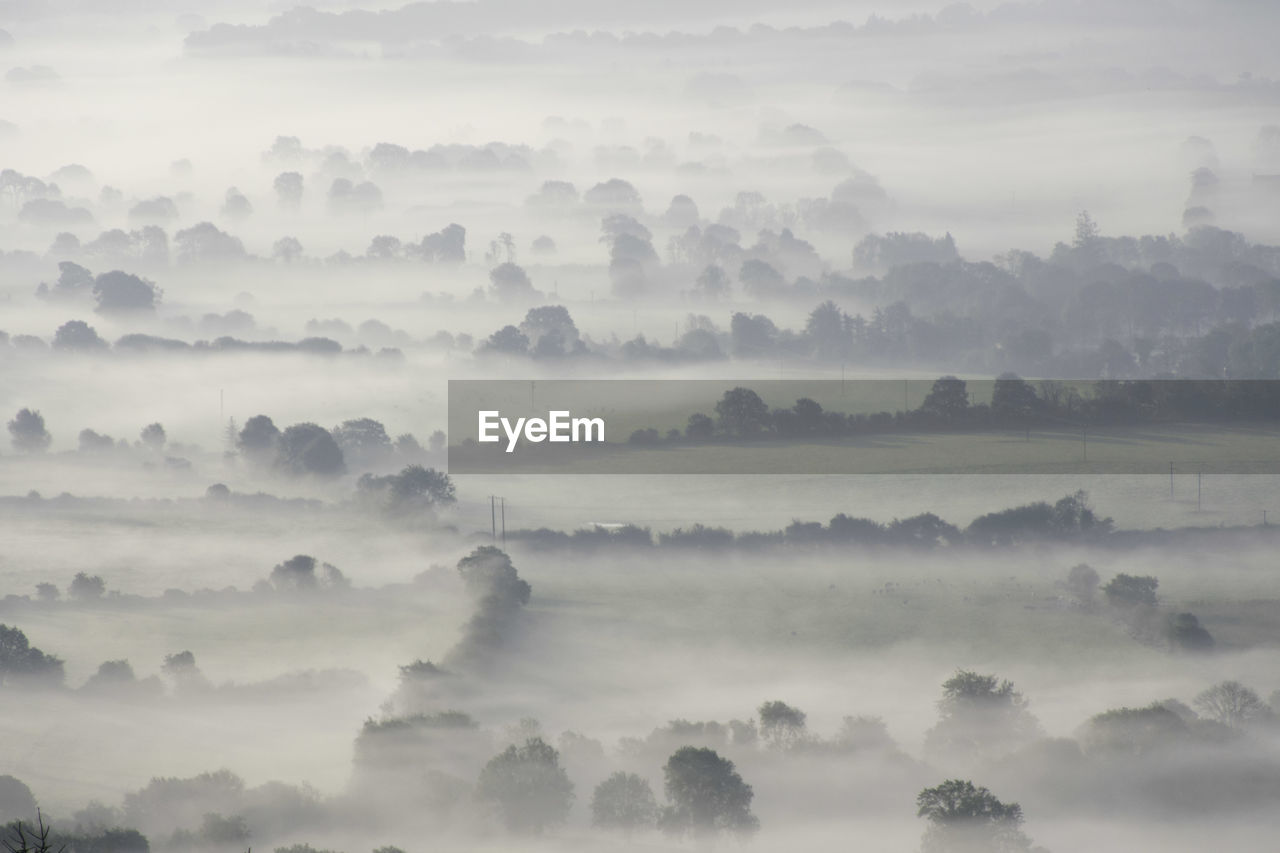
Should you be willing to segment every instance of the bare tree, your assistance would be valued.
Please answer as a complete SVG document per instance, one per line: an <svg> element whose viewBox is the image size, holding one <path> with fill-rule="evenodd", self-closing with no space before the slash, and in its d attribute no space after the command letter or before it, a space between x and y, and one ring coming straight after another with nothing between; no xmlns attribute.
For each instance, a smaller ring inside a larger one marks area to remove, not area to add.
<svg viewBox="0 0 1280 853"><path fill-rule="evenodd" d="M1226 725L1237 727L1246 725L1265 716L1270 709L1256 692L1236 680L1226 680L1200 693L1193 701L1194 706L1206 716Z"/></svg>

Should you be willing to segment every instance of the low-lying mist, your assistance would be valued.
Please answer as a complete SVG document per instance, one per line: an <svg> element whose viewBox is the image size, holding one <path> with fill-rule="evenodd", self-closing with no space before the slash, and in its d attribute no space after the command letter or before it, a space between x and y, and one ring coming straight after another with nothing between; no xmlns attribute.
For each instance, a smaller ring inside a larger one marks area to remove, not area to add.
<svg viewBox="0 0 1280 853"><path fill-rule="evenodd" d="M1280 821L1280 678L1274 560L1280 493L1269 453L1280 405L1280 70L1268 4L1182 0L857 3L309 0L287 4L21 0L0 5L0 838L13 853L422 853L431 850L865 850L934 853L1272 849ZM580 475L451 472L450 380L486 380L554 380L722 380L734 388L608 436L615 448L767 454L812 443L850 452L882 438L915 465L932 434L961 434L947 473ZM756 396L764 381L922 379L921 393L858 413L816 393ZM1027 454L1080 434L1081 455L1162 473L1105 473L1099 464L991 474L1014 442ZM1240 438L1225 468L1213 468L1216 429ZM733 392L755 404L744 420L725 401Z"/></svg>

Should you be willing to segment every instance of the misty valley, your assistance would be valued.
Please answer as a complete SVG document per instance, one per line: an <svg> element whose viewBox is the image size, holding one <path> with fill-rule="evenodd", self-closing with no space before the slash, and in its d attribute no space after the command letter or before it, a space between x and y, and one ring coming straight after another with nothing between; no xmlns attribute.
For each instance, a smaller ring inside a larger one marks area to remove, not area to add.
<svg viewBox="0 0 1280 853"><path fill-rule="evenodd" d="M656 2L109 0L0 1L0 839L11 853L421 853L432 851L852 850L951 853L1273 850L1280 827L1280 80L1269 4L1183 0Z"/></svg>

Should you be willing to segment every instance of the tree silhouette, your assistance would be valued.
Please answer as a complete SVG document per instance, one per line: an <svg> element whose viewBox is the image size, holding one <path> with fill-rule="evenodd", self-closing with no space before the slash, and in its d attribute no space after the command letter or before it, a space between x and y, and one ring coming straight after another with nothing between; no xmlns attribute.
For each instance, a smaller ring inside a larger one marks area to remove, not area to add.
<svg viewBox="0 0 1280 853"><path fill-rule="evenodd" d="M52 441L52 437L45 427L44 417L37 411L25 408L18 411L14 417L8 422L7 426L14 449L22 453L39 453L45 451Z"/></svg>
<svg viewBox="0 0 1280 853"><path fill-rule="evenodd" d="M599 784L593 794L591 802L592 822L597 827L619 830L629 835L635 831L649 828L655 824L658 814L658 807L649 783L639 775L618 771Z"/></svg>
<svg viewBox="0 0 1280 853"><path fill-rule="evenodd" d="M659 825L666 831L675 834L691 833L696 836L705 836L726 830L739 835L746 835L758 830L759 822L750 809L754 791L736 771L733 761L720 757L713 749L685 746L671 755L664 768L666 796L669 804L663 809Z"/></svg>
<svg viewBox="0 0 1280 853"><path fill-rule="evenodd" d="M1014 853L1031 850L1031 842L1020 829L1023 818L1021 807L1016 803L1004 804L984 787L978 787L968 780L953 779L921 791L917 797L917 815L930 821L922 842L922 853Z"/></svg>
<svg viewBox="0 0 1280 853"><path fill-rule="evenodd" d="M511 745L488 762L480 773L476 791L477 798L495 804L507 829L518 833L541 834L546 827L564 823L574 799L573 784L560 766L558 752L539 737L526 739L522 746Z"/></svg>

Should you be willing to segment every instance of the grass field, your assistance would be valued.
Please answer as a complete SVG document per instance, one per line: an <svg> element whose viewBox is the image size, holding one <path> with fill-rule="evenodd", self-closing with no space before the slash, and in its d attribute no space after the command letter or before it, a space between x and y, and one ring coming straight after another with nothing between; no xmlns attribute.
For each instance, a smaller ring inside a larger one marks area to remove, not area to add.
<svg viewBox="0 0 1280 853"><path fill-rule="evenodd" d="M1168 474L1172 465L1175 474L1280 474L1280 428L1179 424L1089 429L1033 429L1026 431L994 430L952 433L932 432L897 432L805 441L773 440L734 442L627 444L621 433L614 431L607 446L580 444L521 444L510 454L503 445L450 446L450 468L453 473L642 474Z"/></svg>

